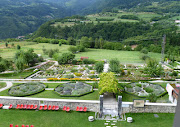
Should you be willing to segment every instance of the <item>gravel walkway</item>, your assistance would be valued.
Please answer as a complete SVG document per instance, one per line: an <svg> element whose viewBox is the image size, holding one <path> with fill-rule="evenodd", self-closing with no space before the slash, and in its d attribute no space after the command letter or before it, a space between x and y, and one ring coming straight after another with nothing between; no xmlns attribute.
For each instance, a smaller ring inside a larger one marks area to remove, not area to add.
<svg viewBox="0 0 180 127"><path fill-rule="evenodd" d="M0 88L0 92L5 90L8 89L13 86L12 82L6 82L7 86L1 89Z"/></svg>

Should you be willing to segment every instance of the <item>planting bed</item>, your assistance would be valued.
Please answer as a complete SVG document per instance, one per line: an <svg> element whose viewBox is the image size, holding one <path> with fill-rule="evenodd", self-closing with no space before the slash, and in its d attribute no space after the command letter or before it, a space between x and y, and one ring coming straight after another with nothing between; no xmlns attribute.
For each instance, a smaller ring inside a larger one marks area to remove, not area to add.
<svg viewBox="0 0 180 127"><path fill-rule="evenodd" d="M150 83L132 83L125 86L125 91L128 91L126 92L134 94L140 97L146 97L150 94L152 93L156 95L157 96L159 96L166 92L164 88L159 85Z"/></svg>
<svg viewBox="0 0 180 127"><path fill-rule="evenodd" d="M33 77L34 79L39 78L37 79L44 78L69 78L67 79L76 78L98 78L98 74L94 69L94 65L90 64L92 65L61 65L55 66L48 70L43 70L40 72L34 77Z"/></svg>
<svg viewBox="0 0 180 127"><path fill-rule="evenodd" d="M93 89L92 86L81 82L76 82L78 83L70 83L62 84L58 86L55 88L55 92L62 96L81 96L85 94L87 94L93 91L91 90Z"/></svg>
<svg viewBox="0 0 180 127"><path fill-rule="evenodd" d="M10 94L8 95L15 96L27 96L35 94L45 90L46 86L45 84L38 82L34 83L26 83L17 85L10 88L8 92Z"/></svg>

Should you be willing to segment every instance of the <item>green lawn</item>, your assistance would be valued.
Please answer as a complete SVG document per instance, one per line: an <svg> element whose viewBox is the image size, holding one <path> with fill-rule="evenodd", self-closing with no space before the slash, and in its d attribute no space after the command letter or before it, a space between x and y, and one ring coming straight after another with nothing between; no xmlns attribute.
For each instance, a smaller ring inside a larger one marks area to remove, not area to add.
<svg viewBox="0 0 180 127"><path fill-rule="evenodd" d="M134 63L143 63L145 62L140 59L141 53L137 51L119 51L113 50L97 49L90 49L86 52L84 52L76 54L76 58L78 59L82 56L85 56L91 58L89 59L101 60L105 59L109 60L113 58L117 58L121 63L129 63L127 64ZM160 60L161 56L161 54L157 53L151 53L150 51L149 55L150 57L155 58L158 60Z"/></svg>
<svg viewBox="0 0 180 127"><path fill-rule="evenodd" d="M121 122L120 123L120 127L172 127L173 125L174 118L174 114L169 113L165 113L159 114L158 113L159 118L155 118L154 115L154 114L158 114L157 113L140 113L132 114L134 113L132 113L126 114L126 117L132 117L134 122L133 123Z"/></svg>
<svg viewBox="0 0 180 127"><path fill-rule="evenodd" d="M99 60L105 59L109 60L113 58L115 58L119 59L121 63L143 63L145 62L140 59L141 53L137 51L117 51L113 50L97 49L88 49L88 51L87 52L77 53L76 55L76 59L80 59L81 56L86 56L92 59ZM26 50L30 48L33 48L36 54L42 54L43 56L43 57L47 58L47 56L43 54L42 48L50 49L54 49L58 48L61 54L67 52L68 52L69 45L66 45L58 46L58 44L52 44L42 43L36 44L32 43L34 44L22 46L21 48L22 50ZM5 58L6 59L10 59L12 60L17 50L13 48L3 48L5 49L1 49L1 57ZM150 57L155 58L158 60L160 60L161 56L159 53L151 53L150 51L149 55ZM33 42L28 42L31 43ZM28 43L27 41L26 43Z"/></svg>
<svg viewBox="0 0 180 127"><path fill-rule="evenodd" d="M23 124L28 125L33 125L36 127L104 127L105 125L104 126L105 121L101 120L96 120L92 122L89 122L88 119L89 116L94 116L94 112L85 112L87 113L73 112L68 113L61 111L41 111L21 110L0 110L1 117L0 124L1 127L7 127L11 124L15 125L19 125L19 126ZM139 113L137 114L130 113L126 114L126 117L132 117L134 121L133 123L128 123L125 121L121 122L117 122L116 126L121 127L172 127L174 118L174 114L166 113L162 113L160 114L158 113L159 118L155 118L153 113Z"/></svg>
<svg viewBox="0 0 180 127"><path fill-rule="evenodd" d="M27 71L19 73L10 73L0 74L0 78L11 79L22 79L26 77L32 73L34 71L30 70L28 71Z"/></svg>
<svg viewBox="0 0 180 127"><path fill-rule="evenodd" d="M55 88L59 85L64 83L43 83L45 84L49 87L47 88Z"/></svg>
<svg viewBox="0 0 180 127"><path fill-rule="evenodd" d="M6 87L6 83L4 82L0 82L0 89Z"/></svg>
<svg viewBox="0 0 180 127"><path fill-rule="evenodd" d="M0 123L0 127L9 127L10 124L16 125L20 125L19 126L23 124L28 125L34 125L34 127L103 127L103 121L99 121L89 122L88 119L89 116L94 116L94 114L93 112L83 113L75 112L67 113L62 111L56 112L58 111L37 111L19 110L0 110L1 118Z"/></svg>
<svg viewBox="0 0 180 127"><path fill-rule="evenodd" d="M37 44L32 42L21 42L23 43L30 43L31 45L26 44L25 46L25 44L21 46L22 51L23 50L27 50L31 48L33 48L35 53L40 54L44 55L42 56L46 58L48 57L42 53L44 52L42 51L43 47L46 49L59 49L61 53L67 52L67 51L69 47L69 45L64 45L60 46L57 44L55 44L41 43ZM3 58L12 60L14 56L17 51L17 49L15 48L4 48L2 49L1 50L1 57ZM20 42L16 42L18 43L20 43ZM15 43L15 42L11 42L14 43Z"/></svg>
<svg viewBox="0 0 180 127"><path fill-rule="evenodd" d="M79 97L62 97L55 93L54 91L50 90L46 90L42 92L31 96L27 96L27 97L40 98L48 98L63 99L70 99L85 100L99 100L99 96L98 91L95 91L89 94ZM54 88L61 83L44 83L47 84L49 88ZM0 96L9 96L8 92L8 88L7 90L5 90L1 92L0 91ZM13 87L15 85L21 84L19 83L13 83Z"/></svg>

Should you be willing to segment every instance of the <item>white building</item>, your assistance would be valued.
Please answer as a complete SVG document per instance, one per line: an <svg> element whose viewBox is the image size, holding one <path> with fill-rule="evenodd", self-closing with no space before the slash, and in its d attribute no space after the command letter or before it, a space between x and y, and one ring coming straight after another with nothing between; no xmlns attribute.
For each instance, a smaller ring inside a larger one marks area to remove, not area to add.
<svg viewBox="0 0 180 127"><path fill-rule="evenodd" d="M170 101L175 104L177 104L178 97L179 93L180 84L169 84L169 82L166 86L166 89L168 93L169 97L169 101Z"/></svg>
<svg viewBox="0 0 180 127"><path fill-rule="evenodd" d="M180 22L180 20L175 20L175 23L179 24Z"/></svg>

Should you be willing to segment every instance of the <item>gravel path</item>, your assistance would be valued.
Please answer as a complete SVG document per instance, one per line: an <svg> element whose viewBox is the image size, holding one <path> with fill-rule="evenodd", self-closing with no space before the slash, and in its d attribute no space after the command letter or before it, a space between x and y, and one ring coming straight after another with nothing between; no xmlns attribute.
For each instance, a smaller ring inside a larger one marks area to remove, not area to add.
<svg viewBox="0 0 180 127"><path fill-rule="evenodd" d="M6 82L7 86L1 89L0 88L0 92L5 90L8 89L13 86L12 82Z"/></svg>

